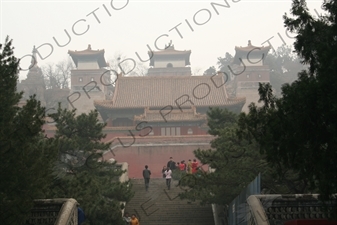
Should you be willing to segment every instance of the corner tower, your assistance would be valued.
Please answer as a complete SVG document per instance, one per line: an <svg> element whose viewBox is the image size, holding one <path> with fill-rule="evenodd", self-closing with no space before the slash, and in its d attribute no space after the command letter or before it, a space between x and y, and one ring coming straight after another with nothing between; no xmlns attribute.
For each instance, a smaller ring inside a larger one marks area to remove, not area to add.
<svg viewBox="0 0 337 225"><path fill-rule="evenodd" d="M231 74L234 79L234 85L236 88L235 92L237 96L241 96L246 97L246 102L242 109L243 112L248 112L248 105L252 102L258 104L259 96L258 91L259 83L270 83L270 73L269 66L264 64L265 59L271 47L269 46L265 47L261 47L253 46L249 40L248 42L248 46L244 47L235 47L236 53L233 62L232 74Z"/></svg>
<svg viewBox="0 0 337 225"><path fill-rule="evenodd" d="M173 45L167 45L164 50L158 51L148 52L151 59L150 62L150 67L148 71L148 75L151 76L176 75L181 76L179 75L186 76L191 76L190 57L191 51L183 51L175 50Z"/></svg>
<svg viewBox="0 0 337 225"><path fill-rule="evenodd" d="M69 103L71 109L76 108L78 114L83 113L87 113L91 110L95 109L93 102L95 100L102 100L106 99L109 94L108 90L110 74L107 69L104 68L108 66L105 60L104 56L105 50L92 50L89 44L87 49L80 51L73 51L69 50L68 53L71 57L76 67L75 69L71 71L71 93L68 98Z"/></svg>

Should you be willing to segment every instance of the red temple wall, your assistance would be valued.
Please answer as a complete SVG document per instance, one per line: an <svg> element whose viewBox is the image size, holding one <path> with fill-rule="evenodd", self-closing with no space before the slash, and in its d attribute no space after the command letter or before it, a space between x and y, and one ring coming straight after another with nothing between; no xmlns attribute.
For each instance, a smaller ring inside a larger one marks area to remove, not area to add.
<svg viewBox="0 0 337 225"><path fill-rule="evenodd" d="M199 148L204 149L210 148L210 142L214 137L210 135L204 135L206 132L197 127L193 127L193 135L167 136L140 136L139 133L132 131L134 136L131 136L128 131L104 130L107 135L103 142L112 142L112 151L106 153L104 157L106 159L114 158L118 162L127 162L129 165L129 178L142 178L142 171L147 164L152 172L152 178L159 178L162 176L161 171L164 165L166 165L170 157L173 157L174 161L179 162L183 160L187 161L195 158L193 151ZM56 131L55 126L45 125L44 127L46 135L49 137L53 137ZM187 133L188 127L181 127L181 133ZM156 129L160 131L160 127L155 127L152 129ZM205 165L203 168L208 169Z"/></svg>
<svg viewBox="0 0 337 225"><path fill-rule="evenodd" d="M186 163L189 159L193 160L195 157L193 151L199 148L206 149L210 148L210 144L200 144L196 145L174 146L134 146L125 148L121 147L115 149L111 152L106 153L103 158L108 159L113 158L119 162L127 162L129 165L129 169L128 174L130 179L137 178L142 178L142 171L147 164L152 173L151 178L161 178L162 176L161 170L165 164L166 166L170 157L173 157L173 161L178 162L185 160ZM203 170L207 170L207 166L203 166Z"/></svg>

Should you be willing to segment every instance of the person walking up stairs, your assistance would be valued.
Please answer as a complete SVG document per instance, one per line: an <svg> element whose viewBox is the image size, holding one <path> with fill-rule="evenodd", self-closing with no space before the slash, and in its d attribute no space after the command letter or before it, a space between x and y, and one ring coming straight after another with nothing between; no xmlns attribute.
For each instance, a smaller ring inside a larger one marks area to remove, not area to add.
<svg viewBox="0 0 337 225"><path fill-rule="evenodd" d="M164 172L166 180L166 185L168 189L169 190L170 190L172 175L171 177L172 173L172 171L168 166L165 172Z"/></svg>
<svg viewBox="0 0 337 225"><path fill-rule="evenodd" d="M148 165L145 165L145 169L143 171L143 176L145 183L145 190L148 191L149 185L150 180L151 172L148 168Z"/></svg>

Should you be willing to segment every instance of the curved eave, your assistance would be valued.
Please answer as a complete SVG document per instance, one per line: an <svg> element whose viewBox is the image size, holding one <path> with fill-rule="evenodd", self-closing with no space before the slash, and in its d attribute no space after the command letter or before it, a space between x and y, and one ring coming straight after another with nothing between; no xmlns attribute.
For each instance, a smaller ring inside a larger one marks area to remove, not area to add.
<svg viewBox="0 0 337 225"><path fill-rule="evenodd" d="M101 103L95 100L94 102L94 106L96 109L100 114L104 122L109 118L108 114L110 110L110 109L101 104L99 104Z"/></svg>
<svg viewBox="0 0 337 225"><path fill-rule="evenodd" d="M151 56L152 54L155 55L182 55L186 54L190 55L191 54L191 50L186 50L178 51L180 50L165 49L167 50L155 51L148 51L148 55Z"/></svg>
<svg viewBox="0 0 337 225"><path fill-rule="evenodd" d="M154 66L154 63L155 59L168 56L184 56L185 54L185 66L190 65L190 60L191 50L187 51L168 50L167 50L165 50L161 51L153 52L149 51L148 54L150 58L150 66Z"/></svg>
<svg viewBox="0 0 337 225"><path fill-rule="evenodd" d="M163 105L147 106L140 107L138 106L134 106L118 107L114 106L111 100L111 103L107 103L100 101L96 101L95 99L94 104L94 106L98 109L112 110L129 109L142 109L147 107L152 108L162 108L167 107L167 105ZM232 106L241 105L242 103L242 107L246 102L246 98L236 98L238 99L229 100L226 102L222 104L212 105L200 105L194 106L198 108L213 107L221 107Z"/></svg>
<svg viewBox="0 0 337 225"><path fill-rule="evenodd" d="M69 49L68 53L72 58L77 68L78 66L78 61L82 58L89 58L96 59L98 64L100 68L106 67L108 66L105 60L104 55L105 51L103 50L99 50L95 51L91 50L77 51L70 51Z"/></svg>
<svg viewBox="0 0 337 225"><path fill-rule="evenodd" d="M248 47L244 47L246 48L238 47L235 48L236 52L232 63L235 64L240 65L241 63L240 57L241 59L245 59L252 58L256 57L265 59L271 47L270 46L264 47L259 47L252 46Z"/></svg>
<svg viewBox="0 0 337 225"><path fill-rule="evenodd" d="M206 118L193 118L189 119L173 120L167 119L167 122L172 122L170 123L179 122L200 122L205 121L208 119ZM152 119L142 118L135 118L135 122L139 122L143 121L157 123L166 123L166 122L163 118L159 119L154 119L150 120Z"/></svg>
<svg viewBox="0 0 337 225"><path fill-rule="evenodd" d="M69 54L72 56L85 56L89 55L87 56L98 55L103 54L104 56L105 51L104 49L100 50L90 50L86 49L86 50L79 51L75 51L69 50L68 53Z"/></svg>
<svg viewBox="0 0 337 225"><path fill-rule="evenodd" d="M260 51L269 51L271 48L271 46L262 47L254 46L240 47L236 46L235 49L236 52L243 52L247 53L251 51L257 52Z"/></svg>

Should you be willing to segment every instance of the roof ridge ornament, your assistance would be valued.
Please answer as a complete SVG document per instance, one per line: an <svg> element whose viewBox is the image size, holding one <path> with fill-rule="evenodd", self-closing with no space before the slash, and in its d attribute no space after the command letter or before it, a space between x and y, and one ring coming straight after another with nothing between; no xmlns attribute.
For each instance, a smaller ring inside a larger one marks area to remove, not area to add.
<svg viewBox="0 0 337 225"><path fill-rule="evenodd" d="M170 49L174 50L174 43L173 45L171 41L167 46L165 43L165 49Z"/></svg>
<svg viewBox="0 0 337 225"><path fill-rule="evenodd" d="M37 50L35 46L36 45L33 46L32 55L31 64L29 68L32 68L37 66L37 57L36 52L37 54Z"/></svg>

